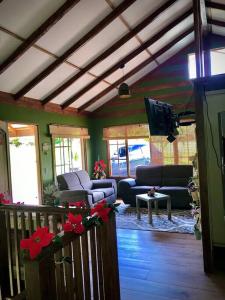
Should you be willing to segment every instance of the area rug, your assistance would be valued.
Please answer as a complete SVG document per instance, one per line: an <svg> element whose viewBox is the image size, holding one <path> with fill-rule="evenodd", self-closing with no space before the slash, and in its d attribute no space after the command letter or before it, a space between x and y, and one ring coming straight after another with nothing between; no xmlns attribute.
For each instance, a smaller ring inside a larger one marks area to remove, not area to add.
<svg viewBox="0 0 225 300"><path fill-rule="evenodd" d="M148 213L147 208L141 208L141 220L137 220L136 208L132 207L128 207L130 206L125 204L121 204L118 207L118 213L116 214L116 218L117 228L143 230L170 232L185 233L193 234L194 232L193 230L195 221L194 220L190 210L172 210L172 220L170 221L168 220L167 211L162 209L161 211L159 208L159 214L157 215L153 212L153 223L151 226L148 222Z"/></svg>

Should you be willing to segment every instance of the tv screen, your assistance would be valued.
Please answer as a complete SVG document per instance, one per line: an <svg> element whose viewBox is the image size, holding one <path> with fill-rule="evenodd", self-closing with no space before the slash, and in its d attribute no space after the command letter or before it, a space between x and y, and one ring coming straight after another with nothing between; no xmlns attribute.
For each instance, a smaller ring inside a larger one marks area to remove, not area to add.
<svg viewBox="0 0 225 300"><path fill-rule="evenodd" d="M147 115L149 125L150 133L153 136L168 136L175 135L179 132L175 131L178 126L177 117L173 110L173 109L172 105L162 102L148 98L144 98Z"/></svg>

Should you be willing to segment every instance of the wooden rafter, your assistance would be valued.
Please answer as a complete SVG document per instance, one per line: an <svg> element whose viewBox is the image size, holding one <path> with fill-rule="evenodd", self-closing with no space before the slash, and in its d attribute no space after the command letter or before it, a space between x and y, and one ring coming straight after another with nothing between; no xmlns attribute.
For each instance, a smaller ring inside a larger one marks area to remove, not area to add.
<svg viewBox="0 0 225 300"><path fill-rule="evenodd" d="M208 23L212 25L223 27L225 27L225 21L216 20L209 18L208 19Z"/></svg>
<svg viewBox="0 0 225 300"><path fill-rule="evenodd" d="M114 52L123 45L129 40L142 30L148 25L163 12L171 6L177 0L169 0L160 7L157 9L147 17L140 23L135 27L128 33L126 34L119 40L106 50L100 55L92 61L86 66L77 73L71 78L42 100L42 104L44 105L49 102L66 89L77 80L84 74L87 72L100 62L102 61Z"/></svg>
<svg viewBox="0 0 225 300"><path fill-rule="evenodd" d="M45 78L52 72L77 50L83 46L84 44L95 36L114 20L123 12L137 0L124 0L121 4L117 6L114 10L101 21L87 33L72 46L54 62L51 64L44 70L14 95L15 100L19 99Z"/></svg>
<svg viewBox="0 0 225 300"><path fill-rule="evenodd" d="M221 10L225 10L225 4L219 3L208 1L205 2L206 6L207 7Z"/></svg>
<svg viewBox="0 0 225 300"><path fill-rule="evenodd" d="M0 74L2 73L8 68L17 60L39 39L48 31L49 31L51 27L55 24L73 7L81 0L67 0L62 6L43 23L18 47L0 66Z"/></svg>
<svg viewBox="0 0 225 300"><path fill-rule="evenodd" d="M166 33L170 30L176 26L186 18L192 14L192 8L191 8L176 19L148 40L145 42L139 47L130 53L125 57L107 70L96 79L79 91L69 99L66 101L61 105L63 109L64 109L70 105L102 80L110 75L118 69L123 65L130 61L132 59L158 40Z"/></svg>
<svg viewBox="0 0 225 300"><path fill-rule="evenodd" d="M177 43L188 35L192 32L193 32L193 27L191 27L173 40L155 54L150 57L132 70L114 83L113 85L107 88L97 95L83 105L78 108L78 112L82 112L83 111L88 107L96 102L108 93L114 88L123 82L123 81L128 79L135 74L152 62L167 51Z"/></svg>

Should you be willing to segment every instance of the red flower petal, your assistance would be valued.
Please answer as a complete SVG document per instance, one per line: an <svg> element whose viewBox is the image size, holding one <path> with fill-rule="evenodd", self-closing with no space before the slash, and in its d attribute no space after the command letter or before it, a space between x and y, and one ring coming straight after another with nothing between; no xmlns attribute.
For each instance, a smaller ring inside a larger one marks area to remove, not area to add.
<svg viewBox="0 0 225 300"><path fill-rule="evenodd" d="M29 249L32 241L29 237L29 239L22 239L20 242L20 248L23 249Z"/></svg>
<svg viewBox="0 0 225 300"><path fill-rule="evenodd" d="M68 216L69 223L70 222L73 224L78 224L82 222L82 215L80 214L76 216L75 216L71 213L69 213Z"/></svg>
<svg viewBox="0 0 225 300"><path fill-rule="evenodd" d="M64 224L63 223L63 228L65 232L69 232L73 231L74 228L72 224L68 222Z"/></svg>
<svg viewBox="0 0 225 300"><path fill-rule="evenodd" d="M41 247L40 243L37 243L33 242L30 246L29 250L30 252L30 258L32 259L36 258L37 255L39 255L42 249L42 245Z"/></svg>
<svg viewBox="0 0 225 300"><path fill-rule="evenodd" d="M75 226L74 232L77 234L81 234L85 231L85 227L81 224L79 224Z"/></svg>

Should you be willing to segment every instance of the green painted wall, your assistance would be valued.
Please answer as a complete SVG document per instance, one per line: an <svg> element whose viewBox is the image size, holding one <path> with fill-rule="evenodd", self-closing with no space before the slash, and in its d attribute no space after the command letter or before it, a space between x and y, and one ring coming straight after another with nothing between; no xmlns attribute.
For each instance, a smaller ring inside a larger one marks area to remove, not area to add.
<svg viewBox="0 0 225 300"><path fill-rule="evenodd" d="M105 160L107 159L106 142L102 140L103 128L115 125L142 123L147 123L147 119L144 104L144 97L151 97L158 100L173 104L175 107L177 112L189 107L193 108L193 91L191 82L188 78L187 58L187 54L192 51L188 47L185 51L171 59L153 72L148 75L131 87L132 97L128 99L121 99L117 97L108 102L98 110L95 113L91 121L91 126L94 138L91 139L91 148L94 149L92 163L99 157Z"/></svg>
<svg viewBox="0 0 225 300"><path fill-rule="evenodd" d="M206 104L204 109L205 128L207 148L206 150L207 164L208 188L209 198L211 226L213 242L214 244L223 245L225 246L225 225L224 208L221 171L217 164L216 157L212 144L212 135L211 135L209 123L206 112ZM221 163L220 156L220 142L219 129L218 112L225 111L225 91L221 93L215 91L215 93L210 92L207 96L209 118L212 126L212 131L214 143L215 148L219 158L219 163Z"/></svg>
<svg viewBox="0 0 225 300"><path fill-rule="evenodd" d="M59 124L66 125L81 126L88 127L88 120L86 117L68 116L55 113L46 112L24 107L17 107L10 104L6 104L0 103L0 120L5 121L23 123L30 123L38 125L39 140L40 146L41 172L43 184L53 181L53 165L52 154L50 150L46 155L41 151L43 142L51 143L51 138L49 134L48 127L49 124ZM90 160L90 146L88 141L88 157Z"/></svg>

